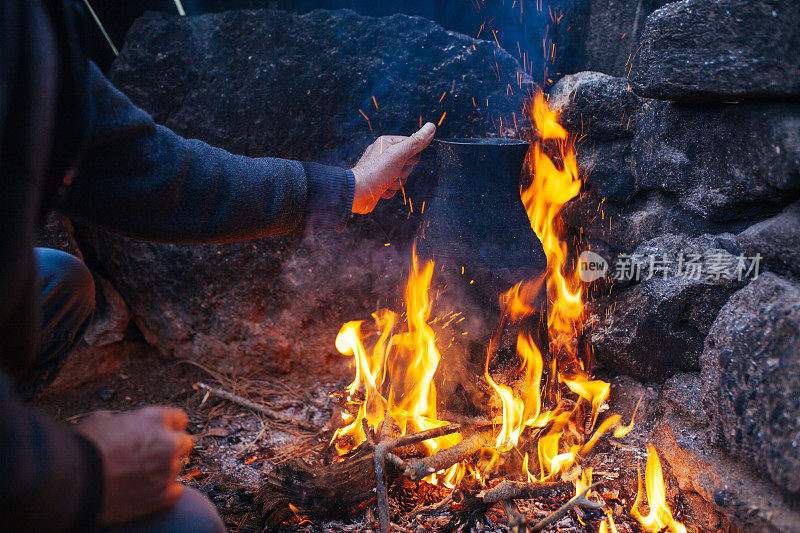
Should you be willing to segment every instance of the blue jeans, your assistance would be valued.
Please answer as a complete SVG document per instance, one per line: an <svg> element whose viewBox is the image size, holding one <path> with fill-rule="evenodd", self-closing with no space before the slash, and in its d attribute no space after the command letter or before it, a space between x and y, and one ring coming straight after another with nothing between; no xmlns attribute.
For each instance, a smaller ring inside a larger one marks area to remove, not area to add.
<svg viewBox="0 0 800 533"><path fill-rule="evenodd" d="M35 248L39 273L41 326L39 348L32 379L25 387L28 396L40 392L52 381L69 353L80 341L91 320L95 305L94 284L88 268L74 256L54 249ZM171 508L118 527L102 530L107 533L218 533L227 531L211 501L198 491L187 487L181 497Z"/></svg>

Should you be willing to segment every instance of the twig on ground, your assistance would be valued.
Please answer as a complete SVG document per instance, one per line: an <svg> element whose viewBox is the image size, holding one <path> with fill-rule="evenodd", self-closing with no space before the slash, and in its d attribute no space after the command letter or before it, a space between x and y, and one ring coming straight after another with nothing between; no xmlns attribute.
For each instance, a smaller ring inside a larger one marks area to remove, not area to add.
<svg viewBox="0 0 800 533"><path fill-rule="evenodd" d="M590 491L597 487L600 483L595 483L571 499L550 515L541 520L530 529L530 533L536 533L540 531L559 520L571 510L577 506L596 509L602 508L603 504L589 500L586 496Z"/></svg>
<svg viewBox="0 0 800 533"><path fill-rule="evenodd" d="M454 489L442 500L436 503L426 506L419 506L409 512L406 516L407 519L410 520L417 516L421 514L430 513L436 512L444 507L448 504L453 500L453 494L458 489Z"/></svg>
<svg viewBox="0 0 800 533"><path fill-rule="evenodd" d="M240 396L219 388L213 387L201 382L198 382L193 385L194 390L203 390L215 397L229 401L262 414L272 419L283 422L289 423L310 431L319 432L322 428L304 421L293 418L282 413L277 412L262 405Z"/></svg>

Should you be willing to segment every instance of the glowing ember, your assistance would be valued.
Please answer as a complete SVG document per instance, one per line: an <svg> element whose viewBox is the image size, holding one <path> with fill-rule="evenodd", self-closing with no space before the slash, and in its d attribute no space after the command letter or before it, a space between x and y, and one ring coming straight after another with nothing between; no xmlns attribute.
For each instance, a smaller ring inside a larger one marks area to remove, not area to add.
<svg viewBox="0 0 800 533"><path fill-rule="evenodd" d="M638 491L631 510L631 515L638 520L645 530L651 532L659 532L666 528L673 533L686 533L686 527L681 523L675 520L666 502L666 493L663 478L663 474L659 458L653 446L647 444L648 454L645 470L645 490L650 511L646 516L641 514L639 507L643 499L641 475L638 480Z"/></svg>

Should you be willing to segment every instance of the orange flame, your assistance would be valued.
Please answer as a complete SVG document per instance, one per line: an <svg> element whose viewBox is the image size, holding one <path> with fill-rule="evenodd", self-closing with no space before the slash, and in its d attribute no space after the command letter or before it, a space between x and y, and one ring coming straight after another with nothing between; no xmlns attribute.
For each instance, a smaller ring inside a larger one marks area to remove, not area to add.
<svg viewBox="0 0 800 533"><path fill-rule="evenodd" d="M686 527L681 523L675 520L666 502L666 493L663 478L663 474L659 458L653 445L647 444L648 454L645 470L645 490L650 510L646 516L641 514L639 507L643 497L641 475L638 479L638 491L631 510L631 515L638 520L645 530L654 533L662 531L666 527L673 533L686 533Z"/></svg>
<svg viewBox="0 0 800 533"><path fill-rule="evenodd" d="M578 269L569 275L567 261L568 251L566 243L562 241L559 215L564 205L579 193L581 185L577 162L573 147L565 129L558 123L559 113L550 109L541 92L536 93L530 113L542 142L536 142L527 157L527 165L532 173L532 183L520 193L533 228L542 243L547 260L547 283L549 299L548 330L551 342L556 348L565 349L574 357L575 352L572 346L579 323L583 317L583 302ZM561 169L545 152L542 144L548 140L556 143L561 162Z"/></svg>
<svg viewBox="0 0 800 533"><path fill-rule="evenodd" d="M373 314L374 324L373 331L364 333L364 321L348 322L343 325L336 339L337 350L344 355L353 355L355 363L355 378L347 389L350 401L363 389L364 398L355 417L346 413L342 416L347 424L336 431L332 440L340 453L345 453L364 441L363 420L375 431L382 422L395 424L401 435L441 426L448 422L437 418L436 390L433 379L440 360L434 331L431 326L431 302L429 293L434 264L429 262L421 266L414 252L411 271L405 289L406 315L406 331L394 332L400 321L398 315L388 310L381 310ZM430 453L442 446L448 447L459 442L461 437L457 434L424 441ZM444 472L443 482L448 486L456 484L465 471L457 465ZM377 334L378 338L370 351L365 347L364 340Z"/></svg>
<svg viewBox="0 0 800 533"><path fill-rule="evenodd" d="M568 248L563 239L560 213L565 203L578 195L581 185L573 144L566 131L558 122L558 113L550 110L542 94L537 93L528 109L539 135L528 155L526 167L532 178L530 186L520 192L533 229L542 243L547 260L546 289L548 300L547 326L552 357L546 370L541 347L537 347L530 335L522 332L518 335L516 349L520 363L519 380L514 387L498 382L489 374L489 350L483 376L502 407L502 423L497 425L493 442L494 454L483 472L463 463L429 479L452 487L467 473L482 481L500 454L516 447L527 428L540 428L536 454L539 480L551 480L563 475L587 453L601 436L619 421L619 416L611 417L594 429L610 390L608 383L591 379L578 353L575 341L583 316L583 295L577 269L570 269ZM438 419L433 378L440 360L431 314L430 286L434 267L432 262L420 265L415 253L405 291L406 320L391 311L383 310L373 314L374 325L351 321L343 326L336 341L337 350L355 359L356 375L348 389L349 401L360 402L357 415L343 414L345 424L332 438L341 454L365 441L364 424L376 430L385 419L396 425L401 434L436 427L448 422ZM538 312L537 299L544 277L521 281L500 297L504 321L515 322ZM461 437L454 435L425 442L429 452L458 443ZM522 473L531 481L538 477L529 468L529 456L525 453ZM569 391L578 397L579 403L561 401L561 393ZM377 338L369 350L363 343L368 337ZM584 409L589 409L588 427L583 427ZM548 409L542 404L545 397L554 404ZM555 146L555 160L549 157ZM353 399L363 392L363 400Z"/></svg>

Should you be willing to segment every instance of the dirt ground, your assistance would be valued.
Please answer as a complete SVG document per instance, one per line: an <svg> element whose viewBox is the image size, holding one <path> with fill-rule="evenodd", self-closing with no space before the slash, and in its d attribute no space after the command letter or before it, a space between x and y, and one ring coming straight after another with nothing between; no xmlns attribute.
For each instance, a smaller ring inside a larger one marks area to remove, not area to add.
<svg viewBox="0 0 800 533"><path fill-rule="evenodd" d="M252 533L264 530L255 512L254 498L267 473L278 463L299 455L312 456L325 447L331 436L331 422L337 414L335 402L328 395L330 391L344 388L348 380L305 386L294 385L287 377L257 380L218 375L192 364L166 357L140 340L128 340L100 353L83 345L67 364L59 377L37 401L38 407L71 424L94 410L124 411L148 404L169 405L182 408L189 414L189 430L195 441L195 449L181 473L182 481L203 491L212 500L231 531ZM611 505L618 515L617 527L620 532L637 532L638 527L625 512L636 483L628 464L642 459L640 451L630 446L622 450L600 441L592 459L596 474L595 480L604 479L601 494L615 502ZM377 525L372 503L362 512L349 520L314 522L298 517L286 529L295 531L374 531ZM249 410L206 394L196 383L220 387L268 406L286 419L299 421L305 427L264 417ZM452 513L446 510L405 520L395 530L416 532L452 530ZM599 515L583 525L572 513L545 531L578 532L597 531ZM500 508L487 513L483 522L466 530L508 532L507 520ZM521 509L534 517L545 516L563 502L521 502ZM397 483L394 491L407 490ZM308 426L317 427L319 431L308 430Z"/></svg>

